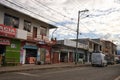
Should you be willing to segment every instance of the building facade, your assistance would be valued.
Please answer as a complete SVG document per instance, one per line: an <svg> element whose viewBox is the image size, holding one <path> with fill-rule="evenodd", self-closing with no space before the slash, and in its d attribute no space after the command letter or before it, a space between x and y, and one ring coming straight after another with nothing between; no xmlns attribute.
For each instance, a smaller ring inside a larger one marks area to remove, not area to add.
<svg viewBox="0 0 120 80"><path fill-rule="evenodd" d="M115 56L117 53L117 47L113 42L105 40L102 40L102 46L103 44L102 48L102 52L107 56L108 56L108 60L110 61L114 61L115 57Z"/></svg>
<svg viewBox="0 0 120 80"><path fill-rule="evenodd" d="M117 45L115 44L111 41L98 39L94 39L95 41L101 43L102 47L101 46L101 50L107 57L108 62L113 63L114 63L115 59L114 61L115 57L116 53L117 55Z"/></svg>
<svg viewBox="0 0 120 80"><path fill-rule="evenodd" d="M87 62L91 62L91 56L94 51L101 51L101 45L102 47L101 43L98 42L94 40L87 38L83 39L79 39L79 42L84 44L88 45L88 51L86 55L86 60Z"/></svg>
<svg viewBox="0 0 120 80"><path fill-rule="evenodd" d="M35 64L36 62L40 62L44 64L45 63L51 63L51 58L50 54L51 50L51 44L52 46L55 42L55 40L49 40L49 29L56 28L55 26L49 24L42 21L36 19L27 15L17 11L5 6L1 5L0 6L0 64L3 64L13 62L12 60L14 59L14 62L21 64Z"/></svg>
<svg viewBox="0 0 120 80"><path fill-rule="evenodd" d="M60 63L64 62L65 63L75 62L75 60L76 56L75 58L76 53L75 55L76 51L76 42L71 40L65 39L66 40L61 40L57 41L57 44L52 47L52 59L53 63ZM84 61L86 59L85 55L86 56L88 48L88 45L82 44L83 43L78 43L78 47L77 58L77 62L79 63L83 63L83 59Z"/></svg>

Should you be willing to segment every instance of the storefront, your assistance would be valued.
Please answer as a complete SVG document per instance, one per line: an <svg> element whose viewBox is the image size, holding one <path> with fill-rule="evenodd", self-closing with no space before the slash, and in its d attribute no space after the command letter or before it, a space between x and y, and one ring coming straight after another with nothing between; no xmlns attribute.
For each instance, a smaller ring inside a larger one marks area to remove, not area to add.
<svg viewBox="0 0 120 80"><path fill-rule="evenodd" d="M73 59L74 56L74 53L73 52L69 52L69 62L73 62L74 61L74 57Z"/></svg>
<svg viewBox="0 0 120 80"><path fill-rule="evenodd" d="M6 47L5 45L0 45L0 65L3 65L5 60L4 58Z"/></svg>
<svg viewBox="0 0 120 80"><path fill-rule="evenodd" d="M60 62L68 62L68 52L62 51L61 50L60 57Z"/></svg>
<svg viewBox="0 0 120 80"><path fill-rule="evenodd" d="M1 37L0 40L0 65L4 65L5 63L5 58L6 46L10 45L10 39Z"/></svg>
<svg viewBox="0 0 120 80"><path fill-rule="evenodd" d="M58 52L53 52L52 59L52 63L56 64L54 63L60 63L60 58L59 60L60 56L60 53Z"/></svg>
<svg viewBox="0 0 120 80"><path fill-rule="evenodd" d="M43 45L39 45L40 51L40 60L41 64L50 64L51 62L51 52L50 54L51 47L45 44Z"/></svg>
<svg viewBox="0 0 120 80"><path fill-rule="evenodd" d="M38 52L38 49L37 44L33 43L26 42L22 42L22 44L25 43L22 47L21 45L21 54L20 52L21 55L20 60L21 64L36 64Z"/></svg>
<svg viewBox="0 0 120 80"><path fill-rule="evenodd" d="M16 36L16 28L11 27L7 26L3 25L5 24L0 24L0 45L1 49L0 47L0 53L2 56L3 65L9 63L7 62L11 61L11 59L15 58L14 62L18 62L19 64L20 58L20 40L14 39Z"/></svg>
<svg viewBox="0 0 120 80"><path fill-rule="evenodd" d="M84 63L87 57L86 55L86 51L81 49L79 49L78 52L77 56L78 62L79 63Z"/></svg>

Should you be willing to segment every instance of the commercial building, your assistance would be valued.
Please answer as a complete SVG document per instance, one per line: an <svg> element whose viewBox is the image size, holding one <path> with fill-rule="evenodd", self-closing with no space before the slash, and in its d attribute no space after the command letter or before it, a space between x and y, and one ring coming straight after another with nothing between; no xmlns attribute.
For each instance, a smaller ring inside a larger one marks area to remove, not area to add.
<svg viewBox="0 0 120 80"><path fill-rule="evenodd" d="M8 64L12 63L25 64L35 64L36 62L40 62L44 64L45 63L51 63L51 58L50 54L51 50L51 45L55 44L55 40L49 40L49 29L52 29L57 27L42 21L35 18L22 13L23 12L18 12L17 10L13 10L12 8L5 6L1 4L0 5L0 64Z"/></svg>
<svg viewBox="0 0 120 80"><path fill-rule="evenodd" d="M66 39L65 40L61 40L57 41L56 46L55 44L52 48L52 59L53 63L64 63L62 62L66 63L75 62L75 58L76 48L76 42L72 40ZM87 53L88 47L89 46L81 43L78 43L78 47L77 60L78 63L83 63L83 60L85 60L85 56Z"/></svg>

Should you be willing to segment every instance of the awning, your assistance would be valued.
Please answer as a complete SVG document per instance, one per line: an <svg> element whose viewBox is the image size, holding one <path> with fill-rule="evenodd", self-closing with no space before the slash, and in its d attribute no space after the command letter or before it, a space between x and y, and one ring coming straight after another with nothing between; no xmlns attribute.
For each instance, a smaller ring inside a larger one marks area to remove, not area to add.
<svg viewBox="0 0 120 80"><path fill-rule="evenodd" d="M24 47L22 48L27 49L38 49L38 47L36 46L28 45L24 45Z"/></svg>

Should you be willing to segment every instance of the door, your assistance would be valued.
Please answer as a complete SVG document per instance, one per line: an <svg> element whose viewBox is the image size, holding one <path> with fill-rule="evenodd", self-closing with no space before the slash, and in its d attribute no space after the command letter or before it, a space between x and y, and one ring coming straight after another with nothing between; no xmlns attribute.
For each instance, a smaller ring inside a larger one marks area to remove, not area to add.
<svg viewBox="0 0 120 80"><path fill-rule="evenodd" d="M33 27L33 38L37 38L37 27Z"/></svg>
<svg viewBox="0 0 120 80"><path fill-rule="evenodd" d="M4 65L5 63L5 54L6 46L4 45L0 45L0 65Z"/></svg>
<svg viewBox="0 0 120 80"><path fill-rule="evenodd" d="M73 62L73 53L71 51L69 54L69 62Z"/></svg>
<svg viewBox="0 0 120 80"><path fill-rule="evenodd" d="M53 55L53 63L59 63L59 53L58 52L54 52Z"/></svg>

